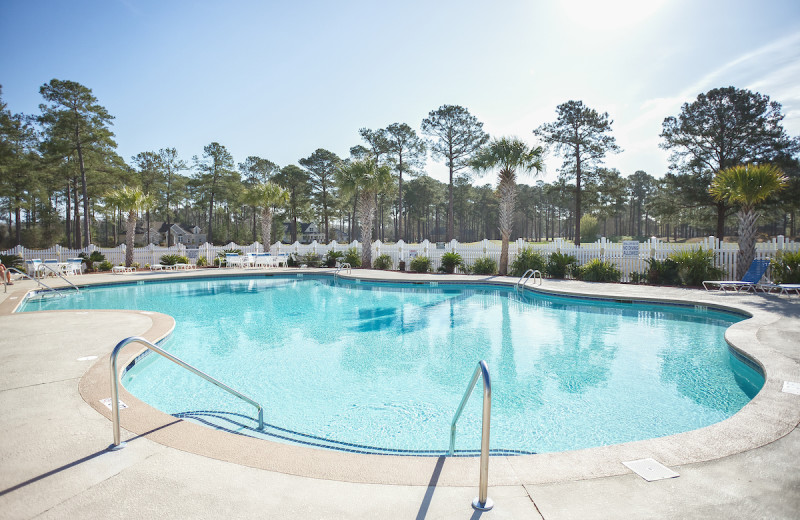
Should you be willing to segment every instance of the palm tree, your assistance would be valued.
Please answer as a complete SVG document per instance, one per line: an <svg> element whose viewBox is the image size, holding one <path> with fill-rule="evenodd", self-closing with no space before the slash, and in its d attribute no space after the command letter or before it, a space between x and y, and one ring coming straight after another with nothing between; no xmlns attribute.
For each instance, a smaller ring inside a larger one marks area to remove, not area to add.
<svg viewBox="0 0 800 520"><path fill-rule="evenodd" d="M709 191L715 200L739 205L737 216L739 220L739 258L737 264L737 276L741 279L749 267L755 257L756 223L759 216L754 207L787 185L787 178L779 168L771 164L746 164L732 167L719 171L712 181Z"/></svg>
<svg viewBox="0 0 800 520"><path fill-rule="evenodd" d="M154 208L154 198L150 195L145 195L140 188L132 188L127 186L113 191L106 195L105 199L109 204L122 210L128 212L126 223L126 252L125 263L127 267L131 266L133 262L135 227L138 213L147 210Z"/></svg>
<svg viewBox="0 0 800 520"><path fill-rule="evenodd" d="M337 182L345 195L357 197L357 216L361 233L362 244L362 267L371 268L371 253L372 233L375 214L375 205L376 195L392 180L390 168L384 165L379 167L373 159L366 159L342 164L336 171Z"/></svg>
<svg viewBox="0 0 800 520"><path fill-rule="evenodd" d="M270 252L271 231L274 208L284 206L289 201L289 192L276 184L269 182L256 184L245 193L245 202L254 207L260 208L261 212L261 229L262 241L266 252Z"/></svg>
<svg viewBox="0 0 800 520"><path fill-rule="evenodd" d="M500 275L507 275L509 239L512 231L516 193L516 175L517 169L527 173L535 170L536 174L540 173L543 168L542 156L543 152L543 147L534 147L530 148L522 141L515 137L509 138L504 137L500 139L495 139L477 152L470 163L476 171L483 172L498 168L498 184L497 193L500 199L499 216L499 229L501 233L502 243L499 270Z"/></svg>

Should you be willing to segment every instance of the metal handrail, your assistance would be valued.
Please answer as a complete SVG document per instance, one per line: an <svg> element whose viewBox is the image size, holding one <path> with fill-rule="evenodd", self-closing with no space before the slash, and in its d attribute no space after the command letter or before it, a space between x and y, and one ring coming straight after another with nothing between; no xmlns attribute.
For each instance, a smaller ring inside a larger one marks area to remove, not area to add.
<svg viewBox="0 0 800 520"><path fill-rule="evenodd" d="M535 283L537 273L539 280L539 285L543 285L542 284L543 279L540 270L528 269L518 280L514 286L518 288L525 285L532 277Z"/></svg>
<svg viewBox="0 0 800 520"><path fill-rule="evenodd" d="M351 274L351 264L346 262L339 264L339 265L334 273L334 276L339 275L340 271L346 268L348 272L348 274Z"/></svg>
<svg viewBox="0 0 800 520"><path fill-rule="evenodd" d="M209 382L256 407L258 411L258 430L264 430L263 408L259 403L235 390L165 351L141 337L129 337L119 342L112 351L110 361L112 395L111 400L114 443L108 449L113 450L122 449L126 444L120 441L120 431L117 365L117 357L122 348L131 343L137 342L143 344L150 350L160 355L199 376Z"/></svg>
<svg viewBox="0 0 800 520"><path fill-rule="evenodd" d="M451 423L451 431L450 444L448 456L453 456L455 444L456 426L465 405L471 395L479 377L482 376L483 382L482 434L481 441L479 496L474 499L472 503L473 508L483 511L487 511L493 509L493 502L488 496L488 474L491 406L491 381L487 363L482 359L478 364Z"/></svg>
<svg viewBox="0 0 800 520"><path fill-rule="evenodd" d="M78 287L66 278L63 274L56 270L51 267L50 265L46 264L40 264L44 267L53 273L60 278L65 281L77 291L80 292Z"/></svg>
<svg viewBox="0 0 800 520"><path fill-rule="evenodd" d="M51 287L44 283L40 280L34 277L32 277L26 273L21 271L16 268L12 267L7 267L6 270L10 272L15 272L20 275L31 280L44 287L48 290L56 294L60 294L57 290ZM3 280L4 288L4 292L7 292L7 285L6 280ZM61 296L64 297L63 293Z"/></svg>

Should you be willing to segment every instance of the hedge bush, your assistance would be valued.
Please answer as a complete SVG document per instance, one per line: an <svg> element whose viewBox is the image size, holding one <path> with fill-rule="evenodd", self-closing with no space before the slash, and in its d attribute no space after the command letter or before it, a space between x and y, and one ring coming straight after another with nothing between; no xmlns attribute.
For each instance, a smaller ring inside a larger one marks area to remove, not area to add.
<svg viewBox="0 0 800 520"><path fill-rule="evenodd" d="M386 254L382 254L377 257L373 262L373 268L380 270L388 270L392 268L393 262L390 255Z"/></svg>
<svg viewBox="0 0 800 520"><path fill-rule="evenodd" d="M480 258L473 263L470 269L473 274L484 275L493 275L497 273L498 267L496 262L491 258L487 256L487 257Z"/></svg>
<svg viewBox="0 0 800 520"><path fill-rule="evenodd" d="M537 270L541 272L545 272L546 259L540 252L528 247L527 247L520 250L516 257L510 266L509 273L510 276L518 277L523 275L529 269Z"/></svg>
<svg viewBox="0 0 800 520"><path fill-rule="evenodd" d="M432 268L432 264L430 258L423 256L417 256L410 261L409 268L410 270L419 273L425 273L430 272Z"/></svg>

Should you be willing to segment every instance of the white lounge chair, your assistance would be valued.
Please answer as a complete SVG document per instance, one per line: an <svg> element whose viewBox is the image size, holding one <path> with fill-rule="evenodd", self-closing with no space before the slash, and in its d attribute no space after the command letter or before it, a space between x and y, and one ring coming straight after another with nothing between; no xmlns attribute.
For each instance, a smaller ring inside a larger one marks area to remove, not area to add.
<svg viewBox="0 0 800 520"><path fill-rule="evenodd" d="M238 253L225 253L226 267L243 267L244 265L242 258Z"/></svg>
<svg viewBox="0 0 800 520"><path fill-rule="evenodd" d="M161 270L177 270L177 268L173 265L158 264L154 264L150 266L150 270L152 271Z"/></svg>
<svg viewBox="0 0 800 520"><path fill-rule="evenodd" d="M259 253L255 255L254 266L257 267L271 267L273 264L273 256L269 253Z"/></svg>
<svg viewBox="0 0 800 520"><path fill-rule="evenodd" d="M771 262L766 259L754 259L742 279L738 281L703 281L702 284L707 291L709 290L709 285L716 285L720 291L726 291L729 287L735 289L737 293L741 288L746 291L753 290L754 293L759 287L759 283L761 279L766 272Z"/></svg>

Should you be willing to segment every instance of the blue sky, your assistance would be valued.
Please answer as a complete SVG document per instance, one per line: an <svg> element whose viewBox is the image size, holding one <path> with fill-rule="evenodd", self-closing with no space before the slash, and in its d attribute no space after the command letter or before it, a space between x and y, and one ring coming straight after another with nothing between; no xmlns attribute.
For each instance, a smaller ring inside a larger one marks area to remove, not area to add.
<svg viewBox="0 0 800 520"><path fill-rule="evenodd" d="M444 103L467 107L493 136L515 135L534 145L533 128L556 119L555 106L573 98L611 116L615 138L624 151L605 162L627 176L640 169L660 177L667 169L667 153L658 148L661 122L699 94L716 87L733 86L756 90L783 104L785 126L791 135L800 135L800 2L787 0L742 1L658 0L471 1L335 2L78 1L74 2L5 0L0 5L0 82L5 100L13 112L39 113L39 87L53 78L74 80L88 86L113 116L118 152L127 160L139 152L174 146L187 161L213 140L225 145L239 163L251 154L267 158L284 167L322 147L346 157L350 147L360 143L358 128L379 128L402 121L418 130L423 117ZM426 170L433 177L446 181L446 168L429 158ZM553 180L562 160L550 156L544 180Z"/></svg>

